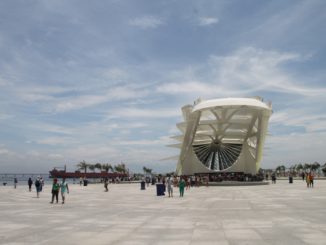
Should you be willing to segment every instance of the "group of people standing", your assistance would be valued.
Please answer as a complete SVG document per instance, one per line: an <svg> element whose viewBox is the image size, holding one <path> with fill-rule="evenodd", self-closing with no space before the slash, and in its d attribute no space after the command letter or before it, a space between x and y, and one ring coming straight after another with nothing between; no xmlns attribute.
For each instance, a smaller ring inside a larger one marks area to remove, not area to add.
<svg viewBox="0 0 326 245"><path fill-rule="evenodd" d="M173 197L173 187L174 187L178 186L179 190L179 194L181 198L182 197L184 196L184 190L186 186L186 182L184 178L180 177L179 181L176 177L171 178L173 177L169 176L166 182L167 186L168 193L169 197ZM164 182L163 184L165 184Z"/></svg>
<svg viewBox="0 0 326 245"><path fill-rule="evenodd" d="M69 190L68 185L65 178L63 178L61 183L59 183L57 178L54 178L53 181L51 190L52 196L51 202L49 203L53 203L55 198L57 204L59 200L59 191L61 192L62 202L63 205L65 202L66 193L69 193ZM33 183L34 183L37 195L37 198L39 198L40 194L40 192L42 192L44 184L44 180L42 177L38 176L34 182L33 182L32 178L29 178L27 182L28 184L29 190L31 193ZM18 183L17 179L15 178L14 182L15 184Z"/></svg>
<svg viewBox="0 0 326 245"><path fill-rule="evenodd" d="M313 188L314 186L314 174L312 172L308 173L306 173L302 172L300 175L303 181L306 181L307 184L307 188ZM272 182L272 184L276 184L276 176L274 172L271 176ZM293 177L291 174L289 177L289 183L293 183ZM268 180L268 174L266 174L266 178L264 179Z"/></svg>
<svg viewBox="0 0 326 245"><path fill-rule="evenodd" d="M37 195L37 198L39 198L40 192L42 192L44 184L44 179L42 177L38 176L35 181L34 183ZM30 193L32 190L33 181L30 177L28 180L28 185ZM19 182L17 180L15 177L15 184ZM15 187L16 189L16 184Z"/></svg>
<svg viewBox="0 0 326 245"><path fill-rule="evenodd" d="M314 186L314 175L311 173L307 173L305 177L306 178L307 188L311 188L309 187L313 188Z"/></svg>
<svg viewBox="0 0 326 245"><path fill-rule="evenodd" d="M52 193L52 199L50 203L53 204L54 200L55 199L56 199L56 203L58 203L59 190L61 191L62 203L63 205L65 202L66 193L70 194L69 193L69 190L68 185L65 178L63 178L61 183L58 183L58 182L57 178L54 178L53 181L51 193Z"/></svg>

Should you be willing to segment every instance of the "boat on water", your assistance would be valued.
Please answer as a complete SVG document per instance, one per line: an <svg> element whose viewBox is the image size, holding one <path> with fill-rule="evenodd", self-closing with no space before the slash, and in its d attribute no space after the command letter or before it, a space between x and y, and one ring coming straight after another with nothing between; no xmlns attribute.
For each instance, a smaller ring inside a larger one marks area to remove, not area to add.
<svg viewBox="0 0 326 245"><path fill-rule="evenodd" d="M97 172L82 172L78 171L72 172L68 172L65 170L57 170L55 167L53 170L49 171L50 175L50 178L98 178L102 179L103 178L107 178L111 179L120 178L120 179L128 177L128 174L126 173L110 172L105 171Z"/></svg>

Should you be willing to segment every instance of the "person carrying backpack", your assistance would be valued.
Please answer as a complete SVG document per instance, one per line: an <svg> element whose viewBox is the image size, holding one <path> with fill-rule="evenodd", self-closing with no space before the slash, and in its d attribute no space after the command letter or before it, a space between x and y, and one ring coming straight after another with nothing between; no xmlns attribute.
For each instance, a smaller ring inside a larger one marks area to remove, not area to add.
<svg viewBox="0 0 326 245"><path fill-rule="evenodd" d="M32 186L33 182L31 178L28 179L29 192L31 192L32 188Z"/></svg>
<svg viewBox="0 0 326 245"><path fill-rule="evenodd" d="M35 185L37 194L37 198L39 198L39 194L41 190L41 182L39 177L38 176L35 182Z"/></svg>

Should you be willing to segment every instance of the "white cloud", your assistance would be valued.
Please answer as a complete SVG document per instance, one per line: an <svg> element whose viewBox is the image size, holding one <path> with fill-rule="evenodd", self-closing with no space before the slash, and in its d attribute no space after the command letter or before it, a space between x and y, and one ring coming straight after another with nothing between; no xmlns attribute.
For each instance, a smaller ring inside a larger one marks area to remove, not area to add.
<svg viewBox="0 0 326 245"><path fill-rule="evenodd" d="M41 102L49 101L53 101L55 100L53 96L40 94L32 93L26 93L21 96L21 98L26 102L34 102L43 101Z"/></svg>
<svg viewBox="0 0 326 245"><path fill-rule="evenodd" d="M282 69L282 65L287 62L292 62L305 61L308 57L295 53L291 53L272 51L267 51L250 47L237 50L233 55L221 57L219 56L211 56L211 65L215 67L214 72L218 82L226 88L233 89L237 91L246 90L249 92L262 91L272 91L284 93L289 93L307 96L312 96L321 95L326 92L326 88L319 88L307 87L303 85L305 81L299 81L302 79Z"/></svg>
<svg viewBox="0 0 326 245"><path fill-rule="evenodd" d="M290 109L282 111L277 112L273 114L272 114L270 122L273 126L273 124L277 125L280 124L288 126L301 127L306 128L304 129L308 132L312 132L326 130L326 118L323 114L313 113L310 112L309 109L303 108L299 109Z"/></svg>
<svg viewBox="0 0 326 245"><path fill-rule="evenodd" d="M131 118L129 117L136 118L163 118L180 116L181 114L180 109L178 108L170 108L150 109L130 108L120 108L110 112L111 116L113 115L116 117Z"/></svg>
<svg viewBox="0 0 326 245"><path fill-rule="evenodd" d="M37 122L33 121L25 125L26 128L27 126L30 131L31 129L40 132L53 133L58 134L69 135L73 134L74 130L74 128L70 128L66 126L62 126L53 124L49 124L41 122Z"/></svg>
<svg viewBox="0 0 326 245"><path fill-rule="evenodd" d="M66 158L76 162L81 161L83 158L84 160L94 162L99 161L102 159L108 162L113 161L120 156L122 156L122 153L116 149L115 145L95 144L83 144L83 145L76 147L72 147L68 150L64 151L63 154Z"/></svg>
<svg viewBox="0 0 326 245"><path fill-rule="evenodd" d="M38 151L34 150L30 150L32 151L29 151L25 154L29 157L31 157L40 158L42 154Z"/></svg>
<svg viewBox="0 0 326 245"><path fill-rule="evenodd" d="M9 119L13 117L13 115L6 114L4 113L0 113L0 122L1 120L5 120Z"/></svg>
<svg viewBox="0 0 326 245"><path fill-rule="evenodd" d="M4 144L0 144L0 155L5 156L15 156L15 153L8 149Z"/></svg>
<svg viewBox="0 0 326 245"><path fill-rule="evenodd" d="M169 136L163 136L158 139L154 139L152 140L148 139L132 140L118 140L116 143L120 145L145 145L151 145L149 146L156 145L160 145L164 146L173 142Z"/></svg>
<svg viewBox="0 0 326 245"><path fill-rule="evenodd" d="M161 93L172 94L178 94L182 93L197 94L196 96L203 95L218 95L219 91L215 89L215 86L213 86L207 83L196 81L184 81L182 82L168 83L161 85L157 87L157 92Z"/></svg>
<svg viewBox="0 0 326 245"><path fill-rule="evenodd" d="M50 145L70 145L78 143L79 142L70 137L48 137L43 139L37 140L34 141L39 144Z"/></svg>
<svg viewBox="0 0 326 245"><path fill-rule="evenodd" d="M54 86L37 86L33 85L35 86L24 86L18 87L15 91L16 97L23 100L25 102L46 102L48 103L55 102L56 98L55 97L56 94L61 93L71 92L73 88Z"/></svg>
<svg viewBox="0 0 326 245"><path fill-rule="evenodd" d="M129 77L127 72L121 68L115 67L116 68L111 68L103 71L102 76L106 79L117 81L123 80L128 78Z"/></svg>
<svg viewBox="0 0 326 245"><path fill-rule="evenodd" d="M103 103L109 100L108 99L107 97L103 95L85 95L83 96L79 96L66 99L63 99L56 104L55 107L55 111L58 112L65 112L78 109L89 107Z"/></svg>
<svg viewBox="0 0 326 245"><path fill-rule="evenodd" d="M216 18L210 17L202 17L198 19L199 24L198 22L198 24L201 26L208 26L213 25L218 23L220 21Z"/></svg>
<svg viewBox="0 0 326 245"><path fill-rule="evenodd" d="M0 76L0 86L5 86L11 84L8 80L5 79Z"/></svg>
<svg viewBox="0 0 326 245"><path fill-rule="evenodd" d="M251 47L247 47L236 50L233 54L225 56L211 56L207 63L173 73L169 78L172 82L158 86L157 91L162 93L171 94L187 93L195 98L199 96L208 97L216 97L221 96L225 97L232 96L249 96L266 91L271 92L286 93L305 96L321 96L326 93L326 88L320 88L303 85L307 82L300 77L283 69L283 64L290 62L304 62L308 57L297 53L292 53L272 51L268 51Z"/></svg>
<svg viewBox="0 0 326 245"><path fill-rule="evenodd" d="M76 96L58 100L55 106L55 112L63 112L90 107L110 101L119 101L132 99L141 98L147 95L148 91L145 89L141 89L135 88L131 86L121 86L117 87L114 87L109 90L103 94L98 95L84 95Z"/></svg>
<svg viewBox="0 0 326 245"><path fill-rule="evenodd" d="M274 167L281 164L289 165L294 164L308 162L309 163L316 161L323 163L325 162L324 145L324 140L326 136L326 132L313 132L309 133L297 133L275 136L267 137L266 142L266 147L268 148L266 156L264 156L262 163L262 167Z"/></svg>
<svg viewBox="0 0 326 245"><path fill-rule="evenodd" d="M11 152L7 149L3 148L1 149L0 150L0 155L3 155L8 154Z"/></svg>
<svg viewBox="0 0 326 245"><path fill-rule="evenodd" d="M60 160L64 158L65 157L61 154L53 153L49 154L48 155L49 159L58 160Z"/></svg>
<svg viewBox="0 0 326 245"><path fill-rule="evenodd" d="M152 16L144 16L142 17L136 18L132 20L129 21L129 23L130 25L138 27L142 29L154 29L163 24L165 23L159 18Z"/></svg>

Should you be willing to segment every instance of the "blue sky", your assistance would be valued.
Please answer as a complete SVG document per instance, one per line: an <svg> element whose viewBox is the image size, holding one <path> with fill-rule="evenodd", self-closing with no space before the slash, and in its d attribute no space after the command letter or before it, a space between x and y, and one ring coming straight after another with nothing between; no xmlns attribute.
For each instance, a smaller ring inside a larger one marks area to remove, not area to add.
<svg viewBox="0 0 326 245"><path fill-rule="evenodd" d="M110 163L125 162L132 171L140 171L143 165L158 171L174 171L176 164L175 160L159 161L164 158L178 154L178 150L164 146L174 142L169 137L178 134L175 124L182 120L180 108L200 97L204 99L259 96L273 103L273 110L262 164L262 168L271 168L281 164L289 165L301 162L326 162L325 146L326 132L326 29L326 2L322 0L298 1L255 1L251 0L227 1L78 1L67 0L31 1L5 0L0 2L0 172L46 172L53 167L67 165L71 171L79 161Z"/></svg>

